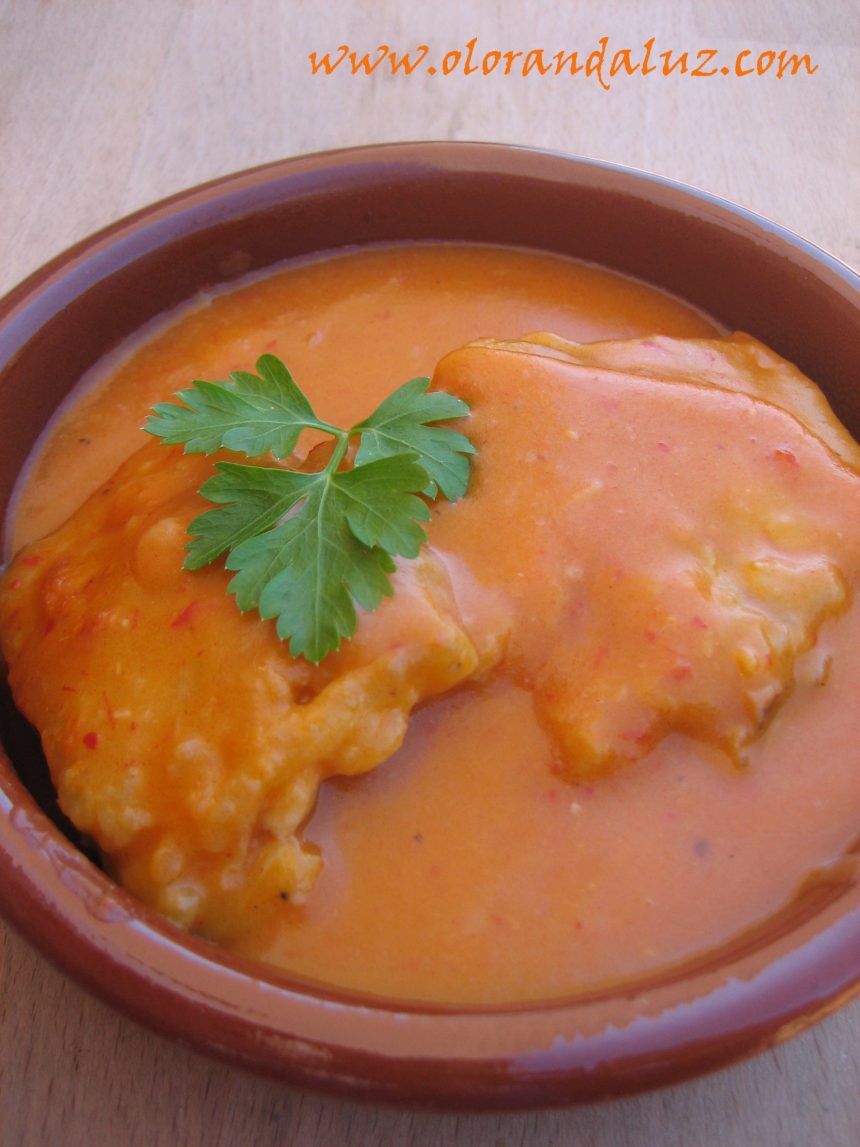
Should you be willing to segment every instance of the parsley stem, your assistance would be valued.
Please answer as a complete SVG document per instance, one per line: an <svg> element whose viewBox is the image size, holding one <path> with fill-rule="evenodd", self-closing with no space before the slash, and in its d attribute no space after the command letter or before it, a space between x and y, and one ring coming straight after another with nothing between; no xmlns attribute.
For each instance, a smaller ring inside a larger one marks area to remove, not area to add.
<svg viewBox="0 0 860 1147"><path fill-rule="evenodd" d="M350 436L348 432L336 428L332 428L331 432L336 436L337 442L324 472L331 473L336 472L347 450Z"/></svg>

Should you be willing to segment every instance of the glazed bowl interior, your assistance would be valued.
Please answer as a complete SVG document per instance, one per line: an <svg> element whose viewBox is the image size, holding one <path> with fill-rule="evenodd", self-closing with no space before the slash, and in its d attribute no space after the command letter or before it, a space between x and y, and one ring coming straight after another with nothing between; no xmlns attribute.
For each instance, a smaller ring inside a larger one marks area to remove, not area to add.
<svg viewBox="0 0 860 1147"><path fill-rule="evenodd" d="M6 916L64 969L135 1018L229 1060L291 1081L379 1099L467 1106L507 1106L585 1101L673 1081L753 1052L818 1016L852 994L860 973L860 907L853 863L806 890L783 912L719 950L636 984L567 1001L502 1008L445 1008L352 996L235 960L155 917L105 877L80 848L54 806L37 739L15 714L7 693L3 699L0 768L0 903ZM641 173L545 153L488 145L418 144L386 146L296 159L224 179L145 210L77 246L34 275L0 304L0 497L5 515L17 476L52 412L90 366L151 320L199 294L255 271L308 254L385 242L443 240L534 248L577 257L638 277L694 304L729 329L747 330L818 381L851 433L860 434L856 349L860 343L860 290L856 274L796 236L719 200Z"/></svg>

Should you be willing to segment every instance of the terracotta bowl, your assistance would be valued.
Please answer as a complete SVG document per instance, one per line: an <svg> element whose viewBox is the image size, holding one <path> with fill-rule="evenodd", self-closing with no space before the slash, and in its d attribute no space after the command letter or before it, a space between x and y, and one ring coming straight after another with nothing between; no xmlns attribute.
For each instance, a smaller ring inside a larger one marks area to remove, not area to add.
<svg viewBox="0 0 860 1147"><path fill-rule="evenodd" d="M635 985L550 1004L494 1008L430 1007L349 996L230 958L156 917L114 884L64 836L33 734L17 719L7 693L1 709L4 752L0 756L0 907L9 921L69 974L134 1018L201 1050L292 1082L379 1100L449 1106L508 1107L589 1101L679 1080L772 1045L856 994L860 977L860 888L852 877L811 888L787 909L720 949ZM726 325L756 335L817 380L854 434L860 433L857 349L860 345L860 278L836 260L779 227L719 200L648 175L585 160L493 145L419 144L378 147L295 159L223 179L151 207L85 241L40 270L0 304L0 497L6 506L18 472L50 414L85 370L144 323L200 291L251 270L313 251L381 241L442 239L505 243L571 254L646 279L691 301Z"/></svg>

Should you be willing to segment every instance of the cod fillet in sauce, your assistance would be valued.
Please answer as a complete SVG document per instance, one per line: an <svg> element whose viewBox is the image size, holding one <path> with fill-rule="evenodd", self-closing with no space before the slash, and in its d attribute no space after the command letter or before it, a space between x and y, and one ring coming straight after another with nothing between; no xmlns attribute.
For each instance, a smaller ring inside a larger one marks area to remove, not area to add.
<svg viewBox="0 0 860 1147"><path fill-rule="evenodd" d="M717 944L783 904L809 872L836 859L855 836L860 801L853 694L860 666L854 589L860 568L857 450L810 382L751 338L722 339L679 303L631 282L552 258L483 249L405 248L304 267L216 300L155 339L66 415L22 498L16 536L30 535L1 582L0 631L17 705L40 729L63 809L99 844L110 870L154 908L241 953L325 982L397 996L479 1002L547 998L646 973ZM441 358L433 382L472 404L467 430L480 451L466 500L434 507L429 546L414 563L400 562L396 596L362 619L355 639L317 667L290 658L268 624L235 610L222 568L181 571L182 545L212 461L148 443L107 480L80 443L80 485L93 495L43 541L52 460L96 411L111 425L120 375L142 377L124 399L123 417L206 372L236 368L263 349L282 355L315 402L346 405L343 425L399 382ZM343 397L330 377L360 345L369 351Z"/></svg>

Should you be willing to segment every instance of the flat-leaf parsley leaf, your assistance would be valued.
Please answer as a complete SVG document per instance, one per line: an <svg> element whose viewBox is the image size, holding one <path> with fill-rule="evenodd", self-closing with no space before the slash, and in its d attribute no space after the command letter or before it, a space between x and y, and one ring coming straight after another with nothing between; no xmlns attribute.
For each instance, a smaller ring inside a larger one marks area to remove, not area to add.
<svg viewBox="0 0 860 1147"><path fill-rule="evenodd" d="M430 379L413 378L389 395L369 417L345 431L321 420L282 362L271 354L257 361L257 375L237 370L228 381L196 381L176 395L180 402L157 403L144 428L168 444L182 444L186 453L212 453L223 448L254 458L269 455L280 461L293 452L304 429L329 434L335 441L326 465L317 472L229 462L216 463L216 473L199 491L217 506L191 521L185 568L198 570L227 552L226 568L235 573L228 587L241 610L257 609L263 618L276 620L278 636L290 642L290 653L317 663L357 629L356 605L371 611L393 592L390 581L397 556L414 558L427 537L421 523L431 518L426 499L441 495L452 501L465 495L469 478L469 457L476 449L464 434L438 423L467 416L469 405L453 395L429 390ZM351 468L341 468L353 439L359 440Z"/></svg>

